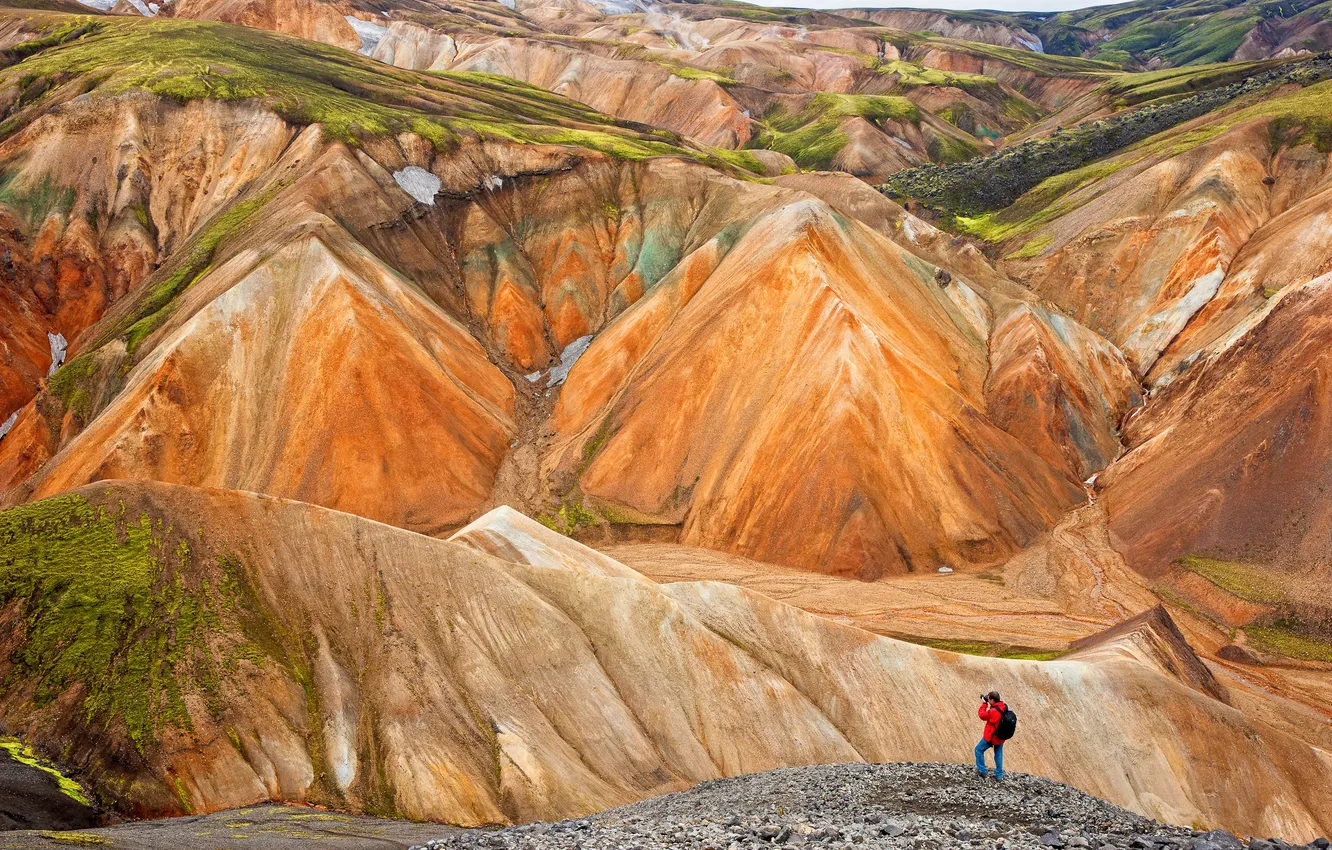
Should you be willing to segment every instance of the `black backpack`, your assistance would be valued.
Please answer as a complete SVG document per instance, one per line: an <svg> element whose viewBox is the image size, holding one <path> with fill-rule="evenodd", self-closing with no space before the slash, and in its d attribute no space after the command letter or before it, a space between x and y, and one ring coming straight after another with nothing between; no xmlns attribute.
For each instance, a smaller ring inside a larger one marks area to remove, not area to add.
<svg viewBox="0 0 1332 850"><path fill-rule="evenodd" d="M1015 733L1017 722L1017 715L1011 709L1007 708L1003 712L999 722L993 734L993 738L1003 741L1007 741L1013 737Z"/></svg>

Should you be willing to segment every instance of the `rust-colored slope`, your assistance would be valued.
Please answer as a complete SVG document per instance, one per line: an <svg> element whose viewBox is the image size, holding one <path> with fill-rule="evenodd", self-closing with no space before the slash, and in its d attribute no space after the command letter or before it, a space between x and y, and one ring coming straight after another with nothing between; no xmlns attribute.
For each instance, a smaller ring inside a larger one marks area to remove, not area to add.
<svg viewBox="0 0 1332 850"><path fill-rule="evenodd" d="M1053 227L1054 243L1042 259L1021 272L1024 279L1035 291L1061 305L1081 321L1101 331L1121 346L1140 375L1149 371L1162 351L1217 291L1235 257L1266 216L1268 189L1263 182L1270 153L1265 127L1254 127L1245 132L1234 132L1178 156L1162 158L1149 167L1130 168L1129 173L1111 178L1114 188L1065 216Z"/></svg>
<svg viewBox="0 0 1332 850"><path fill-rule="evenodd" d="M839 219L818 203L794 202L760 220L723 259L720 246L700 250L595 343L565 387L554 417L556 430L576 436L582 488L588 495L652 521L683 524L682 542L726 548L748 556L870 577L923 564L989 562L1011 552L1081 495L1079 489L984 417L985 348L963 312L938 289L931 269L855 223Z"/></svg>
<svg viewBox="0 0 1332 850"><path fill-rule="evenodd" d="M180 181L182 205L163 205L161 234L193 256L199 240L212 239L212 255L183 278L173 258L132 298L123 299L79 341L88 356L65 368L57 389L29 405L0 447L0 470L13 502L106 478L142 478L271 492L434 533L464 524L496 498L495 481L508 463L502 499L516 492L533 514L588 496L609 521L672 525L681 540L807 568L862 575L1001 561L1083 497L1079 482L1114 453L1117 415L1129 402L1118 353L1075 326L1030 306L1024 333L1010 333L1006 318L1025 295L971 251L956 252L942 235L851 178L803 176L782 187L740 182L698 163L665 157L630 163L576 148L468 140L446 153L409 134L347 146L262 113L271 131L200 160L203 172L167 169L161 182ZM243 120L253 106L162 104L158 120L171 125L197 114L201 126ZM146 97L69 106L62 121L94 107L105 118L85 124L99 144ZM563 389L547 386L548 370L577 339L600 335ZM901 243L959 271L956 280L941 288L936 268L872 231L890 223ZM192 175L226 199L248 183L240 202L223 210L186 191ZM24 137L75 157L71 135L32 125ZM398 182L406 174L439 180L438 191L414 198ZM841 204L839 215L801 191L808 187ZM165 303L150 302L165 280L178 278Z"/></svg>
<svg viewBox="0 0 1332 850"><path fill-rule="evenodd" d="M739 148L752 136L751 120L739 103L712 79L688 79L674 74L670 66L648 61L607 58L588 52L532 40L500 39L467 54L449 66L453 70L492 73L516 78L588 105L618 118L670 129L712 146Z"/></svg>
<svg viewBox="0 0 1332 850"><path fill-rule="evenodd" d="M990 368L985 387L988 414L996 424L1029 444L1043 460L1073 479L1084 480L1117 458L1121 448L1117 432L1120 419L1140 400L1137 383L1117 348L1062 314L1027 304L1018 304L999 317L990 336Z"/></svg>
<svg viewBox="0 0 1332 850"><path fill-rule="evenodd" d="M117 568L140 569L215 613L187 638L170 627L189 605L161 610L168 648L157 680L179 688L177 704L152 689L119 697L139 714L85 716L79 690L58 690L59 699L41 708L29 698L35 679L8 675L0 707L7 725L62 753L124 807L143 812L206 811L273 798L316 801L465 823L571 815L725 774L819 761L956 760L969 752L976 728L968 693L996 686L1023 710L1023 737L1009 754L1011 768L1049 775L1162 819L1300 837L1324 831L1332 767L1309 747L1227 706L1130 651L1075 661L1043 663L956 656L842 627L737 587L708 583L654 584L511 511L497 510L448 543L304 504L247 494L148 484L103 483L66 498L0 513L7 535L0 554L5 569L25 576L39 557L74 541L110 548ZM1107 710L1136 732L1132 737L1102 735ZM154 723L151 736L128 739L125 718ZM112 603L103 622L115 625L125 613ZM6 628L6 643L22 647L24 636ZM508 562L485 553L520 553ZM24 656L6 652L4 666Z"/></svg>
<svg viewBox="0 0 1332 850"><path fill-rule="evenodd" d="M176 17L217 21L265 29L358 51L363 43L344 16L350 12L352 4L328 2L324 0L172 0L164 5L162 14Z"/></svg>
<svg viewBox="0 0 1332 850"><path fill-rule="evenodd" d="M192 289L177 321L126 378L126 386L88 428L65 446L44 471L29 482L34 497L52 494L101 478L142 478L259 491L329 505L412 529L431 531L463 522L486 497L513 424L513 389L468 333L419 292L350 242L330 222L264 257L243 252Z"/></svg>
<svg viewBox="0 0 1332 850"><path fill-rule="evenodd" d="M1159 394L1128 425L1127 437L1134 450L1108 472L1103 481L1112 530L1131 565L1153 573L1181 555L1212 550L1272 558L1292 566L1323 562L1332 526L1323 493L1332 469L1327 447L1332 444L1329 428L1328 343L1332 330L1328 317L1332 296L1332 277L1325 275L1287 293L1259 322L1219 355L1196 365Z"/></svg>
<svg viewBox="0 0 1332 850"><path fill-rule="evenodd" d="M1137 372L1155 387L1167 383L1196 359L1227 344L1265 310L1271 298L1284 287L1301 284L1332 268L1332 255L1319 237L1332 197L1327 186L1329 156L1308 137L1309 121L1298 116L1332 91L1325 82L1247 109L1245 121L1226 114L1205 117L1085 170L1085 178L1063 197L1047 200L1057 214L1006 243L1002 251L1015 253L1002 267L1120 346ZM1036 222L1048 215L1018 202L1012 209L1037 214ZM1211 141L1194 144L1194 133ZM1016 259L1034 252L1036 259ZM1040 189L1027 199L1034 204Z"/></svg>
<svg viewBox="0 0 1332 850"><path fill-rule="evenodd" d="M88 103L47 113L0 145L4 192L0 205L0 268L6 285L3 304L6 345L0 357L0 417L7 416L33 396L52 359L46 333L62 333L71 344L70 358L80 353L76 338L118 299L143 280L203 222L233 200L254 179L273 164L292 137L292 129L270 112L248 106L195 103L163 108L156 97L125 94L112 103Z"/></svg>

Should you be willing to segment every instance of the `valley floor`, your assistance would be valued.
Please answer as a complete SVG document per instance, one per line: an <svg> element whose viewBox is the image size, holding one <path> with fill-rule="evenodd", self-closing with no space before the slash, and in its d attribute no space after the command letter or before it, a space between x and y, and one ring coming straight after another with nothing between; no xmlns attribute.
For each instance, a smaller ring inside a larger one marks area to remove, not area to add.
<svg viewBox="0 0 1332 850"><path fill-rule="evenodd" d="M927 573L885 577L871 582L783 567L711 550L662 543L630 543L602 547L606 554L660 583L716 581L737 585L832 620L879 634L960 653L1035 660L1052 660L1074 648L1074 644L1158 603L1160 597L1152 582L1129 568L1109 542L1103 510L1095 504L1070 512L1061 522L1008 562L980 572ZM1170 612L1189 641L1245 712L1326 750L1332 749L1332 715L1325 696L1332 687L1332 664L1268 657L1263 664L1237 663L1218 654L1232 637L1190 606L1169 604Z"/></svg>

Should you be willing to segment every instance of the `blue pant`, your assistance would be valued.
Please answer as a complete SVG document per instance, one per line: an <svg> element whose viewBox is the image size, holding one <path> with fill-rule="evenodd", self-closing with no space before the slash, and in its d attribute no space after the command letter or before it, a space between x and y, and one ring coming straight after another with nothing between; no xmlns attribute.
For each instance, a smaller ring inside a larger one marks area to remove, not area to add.
<svg viewBox="0 0 1332 850"><path fill-rule="evenodd" d="M993 745L983 739L975 747L976 769L981 776L987 775L987 768L985 758L985 751L992 748L994 753L995 773L996 778L1002 778L1004 774L1003 765L1003 744Z"/></svg>

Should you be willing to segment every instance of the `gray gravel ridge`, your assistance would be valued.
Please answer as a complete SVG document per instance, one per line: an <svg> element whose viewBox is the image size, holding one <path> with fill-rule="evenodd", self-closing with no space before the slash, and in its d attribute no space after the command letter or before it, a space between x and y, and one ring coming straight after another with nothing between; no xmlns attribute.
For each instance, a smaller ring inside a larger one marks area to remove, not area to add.
<svg viewBox="0 0 1332 850"><path fill-rule="evenodd" d="M1289 850L1293 846L1277 839L1244 841L1222 830L1208 832L1158 823L1057 782L1023 774L1008 774L1003 780L981 779L971 767L958 765L901 763L825 765L783 769L705 782L690 789L576 819L492 829L459 830L413 850L653 850L657 848L690 848L694 850L749 850L766 847L879 848L898 850L1240 850ZM1309 843L1308 850L1328 850L1327 841Z"/></svg>

